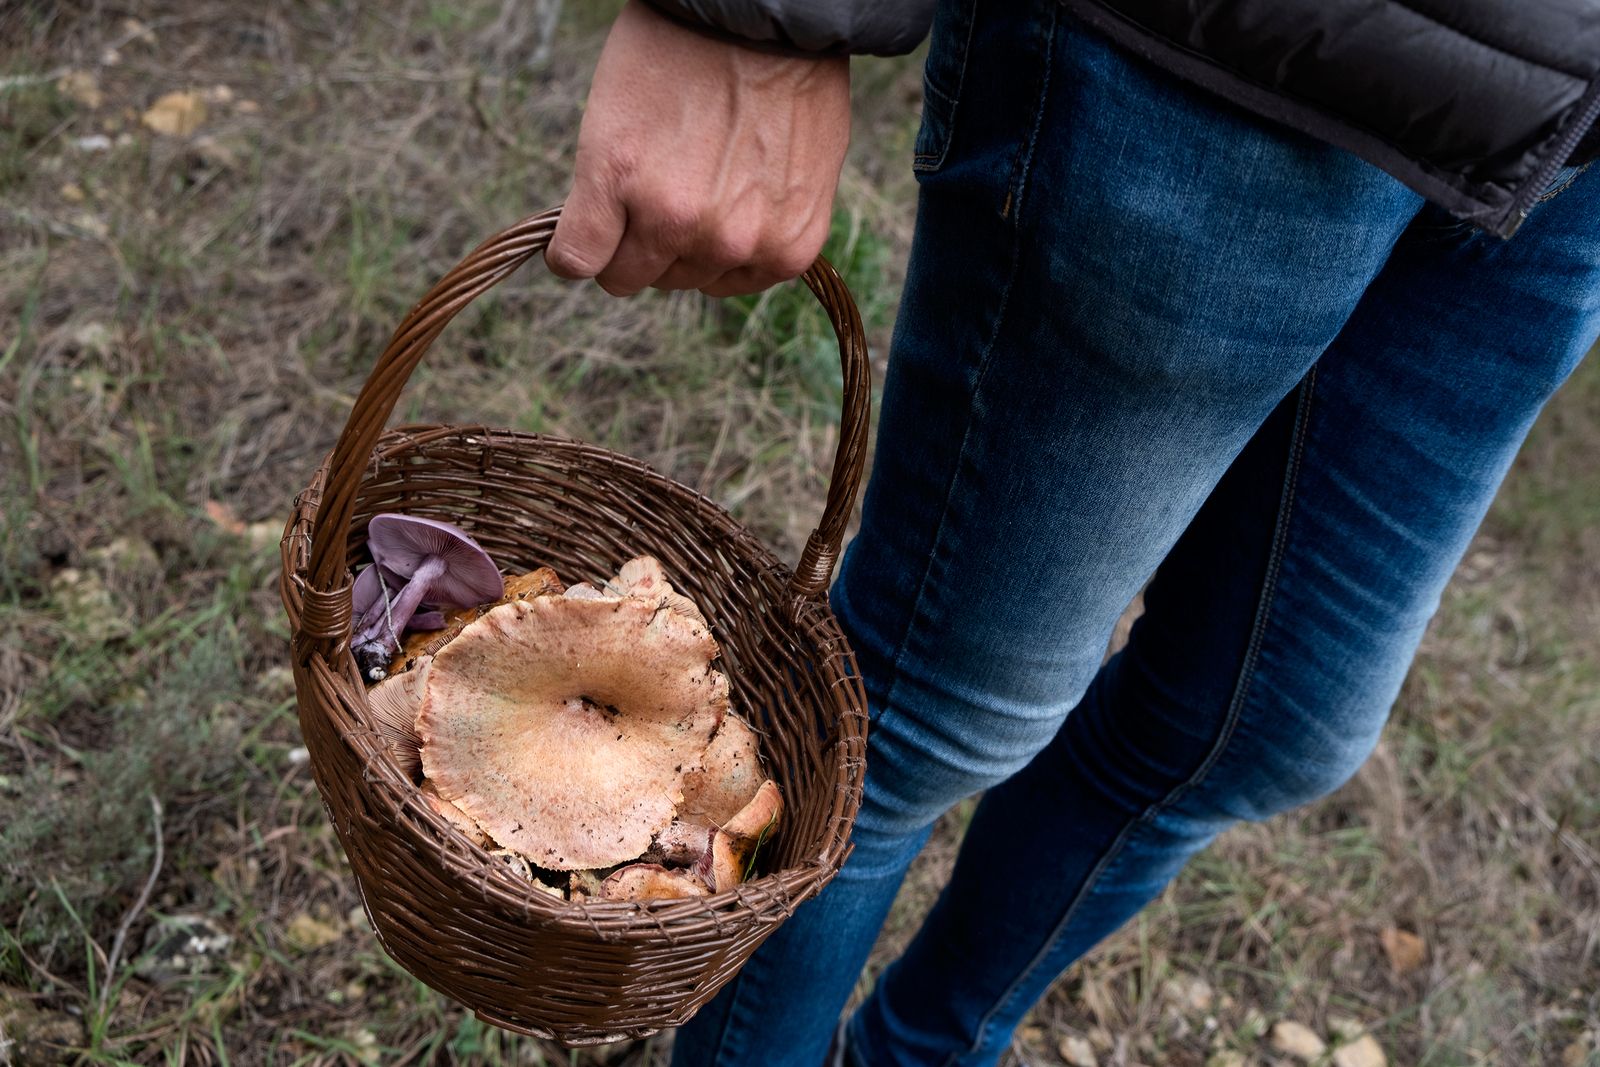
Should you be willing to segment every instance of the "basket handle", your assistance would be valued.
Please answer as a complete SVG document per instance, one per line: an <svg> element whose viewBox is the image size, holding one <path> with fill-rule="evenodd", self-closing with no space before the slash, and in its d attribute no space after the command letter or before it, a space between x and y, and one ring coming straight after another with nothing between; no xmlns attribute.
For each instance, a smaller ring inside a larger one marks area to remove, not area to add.
<svg viewBox="0 0 1600 1067"><path fill-rule="evenodd" d="M559 206L527 218L488 239L451 269L405 316L364 383L333 452L313 536L307 578L309 588L325 598L347 586L345 551L359 485L374 449L408 379L433 342L461 309L547 248L560 214ZM825 595L857 494L866 454L871 385L866 343L858 309L837 271L820 255L802 277L822 306L837 335L843 374L841 432L822 516L803 549L789 587L792 596L810 599ZM339 641L324 646L330 654Z"/></svg>

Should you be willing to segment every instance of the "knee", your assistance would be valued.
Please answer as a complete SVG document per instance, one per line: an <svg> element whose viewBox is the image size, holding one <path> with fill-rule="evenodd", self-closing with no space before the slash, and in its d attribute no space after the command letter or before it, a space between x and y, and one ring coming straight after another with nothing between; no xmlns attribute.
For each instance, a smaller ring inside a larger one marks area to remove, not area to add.
<svg viewBox="0 0 1600 1067"><path fill-rule="evenodd" d="M1322 714L1305 715L1285 714L1265 729L1258 722L1249 736L1234 739L1198 789L1200 806L1206 806L1205 796L1211 796L1210 806L1224 821L1263 820L1320 799L1336 791L1352 778L1374 749L1388 710L1388 704L1321 709Z"/></svg>
<svg viewBox="0 0 1600 1067"><path fill-rule="evenodd" d="M865 796L856 828L861 835L905 836L922 831L953 805L1012 776L1052 740L1066 714L1066 707L1024 705L991 699L968 698L912 708L890 707L869 730L868 769Z"/></svg>

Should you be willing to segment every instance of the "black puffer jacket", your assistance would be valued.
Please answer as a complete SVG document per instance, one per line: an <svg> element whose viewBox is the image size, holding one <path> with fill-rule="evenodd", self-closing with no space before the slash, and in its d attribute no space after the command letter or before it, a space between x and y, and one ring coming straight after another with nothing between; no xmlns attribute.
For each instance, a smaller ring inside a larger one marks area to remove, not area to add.
<svg viewBox="0 0 1600 1067"><path fill-rule="evenodd" d="M1600 154L1600 0L1059 0L1069 9L1122 44L1177 74L1261 114L1353 151L1460 217L1507 237L1560 168ZM926 34L935 0L650 0L656 7L681 19L752 41L809 52L904 53Z"/></svg>

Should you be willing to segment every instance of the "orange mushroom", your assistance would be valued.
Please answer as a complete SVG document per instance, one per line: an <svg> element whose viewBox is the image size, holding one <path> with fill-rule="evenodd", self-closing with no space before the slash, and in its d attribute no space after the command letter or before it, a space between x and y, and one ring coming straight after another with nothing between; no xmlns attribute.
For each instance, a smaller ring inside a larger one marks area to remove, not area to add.
<svg viewBox="0 0 1600 1067"><path fill-rule="evenodd" d="M727 679L710 665L719 650L707 631L680 615L628 597L575 597L570 595L517 601L490 610L433 657L418 721L423 769L444 799L451 801L501 844L552 870L599 869L638 858L672 820L683 797L683 772L696 766L727 708Z"/></svg>

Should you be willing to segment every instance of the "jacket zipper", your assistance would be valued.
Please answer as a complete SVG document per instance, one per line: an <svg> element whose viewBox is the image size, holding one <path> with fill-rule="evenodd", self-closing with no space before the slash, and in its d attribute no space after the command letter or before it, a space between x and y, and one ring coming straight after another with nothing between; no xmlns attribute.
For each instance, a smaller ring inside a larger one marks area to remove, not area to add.
<svg viewBox="0 0 1600 1067"><path fill-rule="evenodd" d="M1545 162L1519 193L1507 213L1510 227L1504 235L1508 238L1514 235L1527 218L1533 202L1544 190L1576 148L1579 142L1592 125L1600 118L1600 77L1597 77L1585 94L1577 120L1570 126Z"/></svg>

